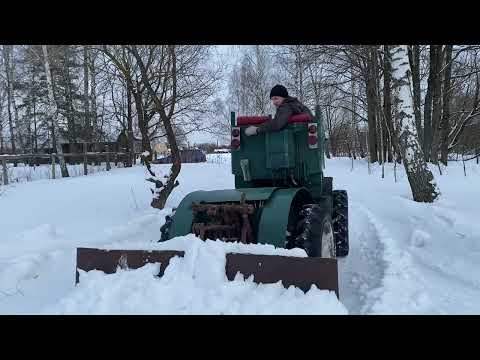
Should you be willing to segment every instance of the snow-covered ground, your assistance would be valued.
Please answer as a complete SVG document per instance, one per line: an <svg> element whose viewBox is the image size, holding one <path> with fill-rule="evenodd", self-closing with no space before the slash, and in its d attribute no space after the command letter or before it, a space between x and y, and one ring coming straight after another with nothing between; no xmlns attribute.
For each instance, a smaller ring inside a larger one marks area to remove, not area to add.
<svg viewBox="0 0 480 360"><path fill-rule="evenodd" d="M203 242L191 235L160 244L156 243L164 217L189 191L233 188L228 154L209 156L207 163L183 164L178 186L169 199L166 209L159 211L150 207L151 195L144 168L140 166L63 179L18 183L0 188L0 314L74 313L204 313L227 314L281 313L376 314L480 314L480 226L477 220L480 214L479 166L472 162L467 163L467 178L463 173L462 164L453 162L439 176L437 168L432 168L443 196L434 204L419 204L412 201L406 177L401 166L397 167L397 184L393 178L393 165L386 166L384 179L380 179L381 167L372 167L372 174L368 175L366 162L355 161L352 172L350 159L339 158L326 161L326 175L334 177L334 188L348 190L350 205L350 256L339 261L340 303L333 293L312 289L306 294L295 288L285 289L278 284L258 285L248 280L227 281L223 272L224 253L234 247L236 252L279 253L305 257L304 251L277 249L267 245L253 247L209 241ZM137 270L108 275L98 272L82 273L80 285L75 287L75 250L77 246L121 248L169 248L186 250L185 259L173 259L161 280L154 277L157 265L149 265ZM171 165L154 165L156 169L167 173Z"/></svg>
<svg viewBox="0 0 480 360"><path fill-rule="evenodd" d="M34 181L44 179L52 179L52 169L51 165L43 164L36 166L28 166L28 164L22 163L18 163L16 167L11 163L7 163L7 174L9 183L18 183ZM84 174L84 164L67 164L70 177L83 176ZM96 165L87 164L87 168L88 174L98 173L96 172L106 171L106 163L100 163L102 164ZM55 168L56 178L61 178L61 173L60 167L57 163ZM123 167L123 163L119 162L116 167L112 161L111 163L111 168L119 167ZM3 171L0 171L0 184L3 184Z"/></svg>

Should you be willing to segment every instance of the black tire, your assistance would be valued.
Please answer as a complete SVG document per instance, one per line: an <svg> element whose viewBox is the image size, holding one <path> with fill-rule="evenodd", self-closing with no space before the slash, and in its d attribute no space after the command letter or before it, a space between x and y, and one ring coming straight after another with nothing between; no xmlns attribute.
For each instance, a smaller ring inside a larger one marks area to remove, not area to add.
<svg viewBox="0 0 480 360"><path fill-rule="evenodd" d="M322 193L325 195L331 195L333 188L333 178L331 177L323 177L323 184Z"/></svg>
<svg viewBox="0 0 480 360"><path fill-rule="evenodd" d="M160 230L161 234L161 238L160 238L159 242L163 242L168 240L169 238L169 233L171 225L173 221L173 216L167 215L166 215L165 219L165 223L161 226Z"/></svg>
<svg viewBox="0 0 480 360"><path fill-rule="evenodd" d="M299 247L304 249L309 257L315 257L336 258L332 221L327 207L316 204L309 204L304 206L299 215L299 220L297 224L295 243L295 247Z"/></svg>
<svg viewBox="0 0 480 360"><path fill-rule="evenodd" d="M336 248L336 253L337 257L346 257L349 252L348 220L348 198L347 191L343 190L336 190L332 192L333 198L333 208L332 215L334 236L335 240Z"/></svg>

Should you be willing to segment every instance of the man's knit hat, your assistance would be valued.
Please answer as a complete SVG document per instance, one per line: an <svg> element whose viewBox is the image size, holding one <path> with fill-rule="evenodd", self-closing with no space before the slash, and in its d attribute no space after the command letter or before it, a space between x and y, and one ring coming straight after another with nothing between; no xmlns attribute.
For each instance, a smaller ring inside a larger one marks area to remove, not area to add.
<svg viewBox="0 0 480 360"><path fill-rule="evenodd" d="M279 96L284 98L288 97L288 92L286 88L284 86L280 85L275 85L271 90L270 95L270 99L274 96Z"/></svg>

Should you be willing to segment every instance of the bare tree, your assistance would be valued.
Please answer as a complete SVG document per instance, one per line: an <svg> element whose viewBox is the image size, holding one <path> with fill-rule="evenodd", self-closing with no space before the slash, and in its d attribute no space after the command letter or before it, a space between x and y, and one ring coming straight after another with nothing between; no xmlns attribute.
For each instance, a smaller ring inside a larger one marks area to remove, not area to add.
<svg viewBox="0 0 480 360"><path fill-rule="evenodd" d="M3 53L4 67L6 76L7 96L7 102L8 122L10 133L10 141L12 153L15 154L16 152L16 146L14 124L14 120L12 116L12 106L14 107L12 77L11 54L12 50L10 45L3 45Z"/></svg>
<svg viewBox="0 0 480 360"><path fill-rule="evenodd" d="M452 150L459 144L462 135L467 127L472 124L474 120L480 116L480 69L478 66L478 49L473 49L472 53L468 55L466 62L461 67L463 74L461 73L451 77L453 80L464 79L464 81L457 84L460 88L458 96L462 101L459 108L456 112L451 125L448 136L448 151Z"/></svg>
<svg viewBox="0 0 480 360"><path fill-rule="evenodd" d="M452 53L453 45L445 45L445 70L443 88L443 110L442 114L441 135L441 161L446 167L448 163L448 137L450 126L451 84L452 60Z"/></svg>
<svg viewBox="0 0 480 360"><path fill-rule="evenodd" d="M83 96L84 104L84 118L85 126L87 130L87 138L92 142L92 127L90 119L90 109L89 82L89 46L85 45L83 47L83 70L84 92Z"/></svg>
<svg viewBox="0 0 480 360"><path fill-rule="evenodd" d="M44 59L45 71L47 80L49 101L47 109L47 116L51 119L52 127L52 139L55 139L55 136L59 134L58 117L58 111L56 102L54 97L52 80L49 60L47 46L42 44L42 48ZM60 143L56 140L56 149L59 159L62 177L69 177L68 169L67 168Z"/></svg>
<svg viewBox="0 0 480 360"><path fill-rule="evenodd" d="M133 54L140 69L142 81L150 95L154 101L155 110L159 115L165 128L172 157L172 167L169 175L165 177L164 182L156 178L155 174L149 169L152 176L151 181L155 183L156 187L156 196L152 201L151 205L156 208L163 209L170 194L175 186L179 185L177 178L181 169L181 161L180 154L172 124L172 119L177 101L177 67L176 50L174 45L169 45L162 51L166 51L165 67L162 72L164 79L165 88L161 89L159 96L152 86L149 74L149 68L151 64L151 57L155 50L155 47L147 47L148 52L146 62L142 57L135 46L128 47L129 51Z"/></svg>
<svg viewBox="0 0 480 360"><path fill-rule="evenodd" d="M4 89L3 82L0 82L0 154L4 154L4 142L3 133L4 121L3 112L5 100L5 93Z"/></svg>

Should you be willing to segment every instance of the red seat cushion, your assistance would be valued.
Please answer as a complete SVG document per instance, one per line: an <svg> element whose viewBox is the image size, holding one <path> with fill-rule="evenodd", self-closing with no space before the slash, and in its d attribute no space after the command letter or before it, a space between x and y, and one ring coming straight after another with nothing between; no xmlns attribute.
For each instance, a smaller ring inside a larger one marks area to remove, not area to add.
<svg viewBox="0 0 480 360"><path fill-rule="evenodd" d="M270 118L267 116L240 116L238 117L237 118L237 126L248 125L256 125L261 124L267 121ZM299 114L293 115L289 118L288 123L305 123L309 122L313 120L309 114L307 113L303 113Z"/></svg>

